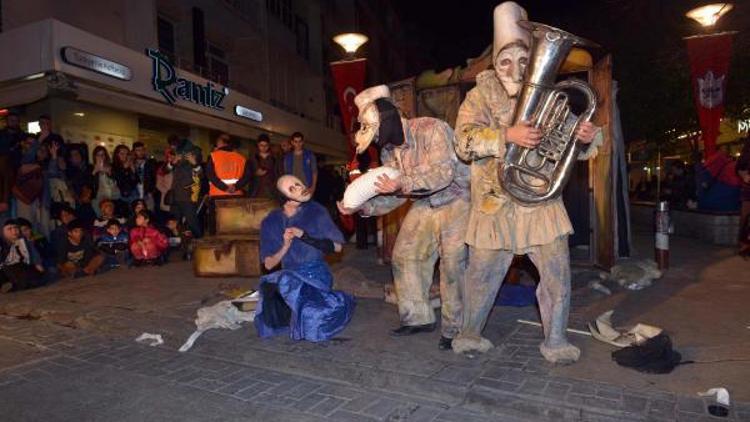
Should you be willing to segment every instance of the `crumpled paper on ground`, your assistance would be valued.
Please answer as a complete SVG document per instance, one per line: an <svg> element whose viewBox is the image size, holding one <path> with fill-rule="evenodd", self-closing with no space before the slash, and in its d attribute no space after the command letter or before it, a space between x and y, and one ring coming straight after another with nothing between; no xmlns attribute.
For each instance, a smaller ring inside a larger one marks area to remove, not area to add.
<svg viewBox="0 0 750 422"><path fill-rule="evenodd" d="M179 351L184 352L189 350L200 335L209 329L218 328L224 328L234 330L240 328L242 323L253 321L255 315L255 311L242 312L232 302L258 302L260 294L256 291L248 295L234 299L221 301L213 305L198 309L197 313L197 317L195 321L197 328L180 348Z"/></svg>
<svg viewBox="0 0 750 422"><path fill-rule="evenodd" d="M164 344L164 340L160 334L153 334L143 332L139 337L135 339L136 342L148 344L150 346L154 347L159 345Z"/></svg>
<svg viewBox="0 0 750 422"><path fill-rule="evenodd" d="M589 322L588 328L594 338L605 343L621 348L643 343L648 339L656 336L662 332L661 328L641 323L637 324L629 330L624 332L620 332L612 327L611 318L613 314L614 310L610 310L597 317L593 324Z"/></svg>
<svg viewBox="0 0 750 422"><path fill-rule="evenodd" d="M704 397L710 397L715 396L715 401L720 404L726 406L730 406L730 398L729 393L727 389L722 387L712 388L704 392L699 392L698 395Z"/></svg>

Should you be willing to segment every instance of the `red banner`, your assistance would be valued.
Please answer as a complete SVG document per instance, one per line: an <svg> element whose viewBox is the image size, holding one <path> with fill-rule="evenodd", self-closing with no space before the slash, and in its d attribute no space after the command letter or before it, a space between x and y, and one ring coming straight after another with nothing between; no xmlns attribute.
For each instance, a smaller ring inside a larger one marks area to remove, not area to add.
<svg viewBox="0 0 750 422"><path fill-rule="evenodd" d="M716 140L719 134L719 126L724 110L727 77L731 54L733 32L716 34L696 36L686 38L688 55L690 60L694 100L698 112L704 146L704 157L709 159L716 151Z"/></svg>
<svg viewBox="0 0 750 422"><path fill-rule="evenodd" d="M348 145L351 157L354 157L355 148L352 139L354 124L358 115L358 111L354 101L355 96L364 89L366 65L366 59L359 59L355 60L334 62L330 64L341 113L343 128L348 140Z"/></svg>

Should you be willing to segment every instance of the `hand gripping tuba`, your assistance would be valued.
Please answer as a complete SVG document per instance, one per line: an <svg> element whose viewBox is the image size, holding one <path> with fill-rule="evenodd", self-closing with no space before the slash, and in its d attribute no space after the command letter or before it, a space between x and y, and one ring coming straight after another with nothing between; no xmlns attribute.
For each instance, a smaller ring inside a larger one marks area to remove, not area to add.
<svg viewBox="0 0 750 422"><path fill-rule="evenodd" d="M560 195L570 175L578 154L578 144L574 134L580 123L590 120L595 111L597 99L593 89L586 83L573 79L554 83L559 67L568 55L573 46L596 47L596 44L556 28L534 22L522 21L518 24L531 31L533 39L522 90L515 111L514 124L525 121L542 130L542 138L538 146L532 149L508 143L500 177L503 188L517 201L525 205L537 205ZM586 96L587 108L578 118L569 110L567 90L578 90Z"/></svg>

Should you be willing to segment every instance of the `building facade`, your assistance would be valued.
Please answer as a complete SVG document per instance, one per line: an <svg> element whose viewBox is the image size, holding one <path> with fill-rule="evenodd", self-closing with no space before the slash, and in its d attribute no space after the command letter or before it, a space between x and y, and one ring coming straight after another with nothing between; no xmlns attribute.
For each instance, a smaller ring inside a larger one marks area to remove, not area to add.
<svg viewBox="0 0 750 422"><path fill-rule="evenodd" d="M250 144L261 132L269 133L275 142L297 131L305 133L308 147L333 160L346 160L346 141L331 115L334 105L330 102L327 62L323 52L331 42L323 30L323 16L331 15L324 1L260 0L99 0L95 2L83 0L5 0L0 3L1 21L0 46L8 58L0 69L0 108L19 110L27 124L41 114L51 114L56 128L68 141L113 146L142 140L155 152L164 148L166 137L173 133L190 138L207 150L217 131L225 131Z"/></svg>

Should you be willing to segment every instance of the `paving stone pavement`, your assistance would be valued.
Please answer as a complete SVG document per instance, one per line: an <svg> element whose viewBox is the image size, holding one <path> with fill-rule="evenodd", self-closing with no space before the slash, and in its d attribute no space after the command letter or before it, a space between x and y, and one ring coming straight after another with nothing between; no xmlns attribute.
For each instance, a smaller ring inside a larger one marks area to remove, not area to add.
<svg viewBox="0 0 750 422"><path fill-rule="evenodd" d="M29 349L27 361L0 370L0 413L6 415L2 420L68 420L72 414L83 420L153 420L154 415L177 420L219 420L464 421L700 421L719 420L707 414L705 400L655 391L632 391L616 386L548 375L550 366L533 351L541 336L533 327L519 326L488 359L478 362L467 361L445 366L422 381L447 386L461 385L461 395L457 401L442 400L428 393L416 394L405 393L396 384L381 389L319 376L302 376L289 369L294 361L283 371L257 361L247 362L227 359L223 356L205 354L212 348L181 353L170 347L151 347L136 343L132 339L103 336L43 322L1 317L0 322L0 342L19 344ZM165 416L158 407L194 396L202 404L178 407ZM750 420L750 406L738 403L726 420ZM66 399L81 402L70 411L55 398L70 388L79 393ZM241 330L217 332L220 342L232 338L240 342L249 335ZM23 405L33 392L47 392L34 400L38 407ZM308 345L307 350L297 350L301 357L325 346ZM142 384L145 388L134 396L130 386ZM78 380L95 380L96 383L75 386ZM280 348L286 342L272 340Z"/></svg>

